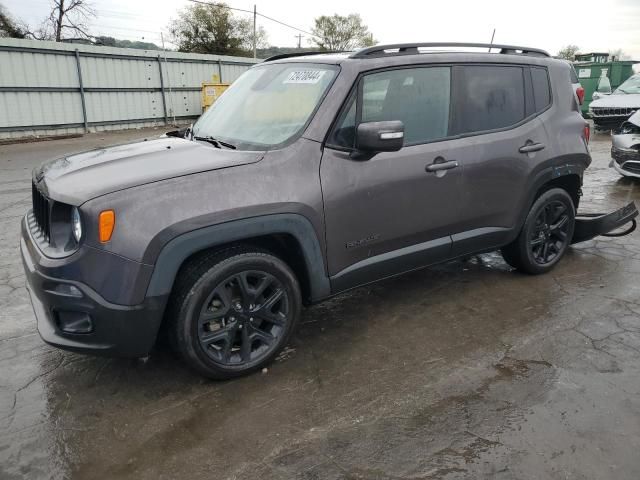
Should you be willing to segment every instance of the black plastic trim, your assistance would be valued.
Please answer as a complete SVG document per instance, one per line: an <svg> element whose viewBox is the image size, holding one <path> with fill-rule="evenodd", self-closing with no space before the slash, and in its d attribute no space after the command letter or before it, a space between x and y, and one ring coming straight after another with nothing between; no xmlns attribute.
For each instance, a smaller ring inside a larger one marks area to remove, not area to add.
<svg viewBox="0 0 640 480"><path fill-rule="evenodd" d="M323 252L314 229L310 221L300 214L273 214L232 221L199 229L182 234L168 242L162 249L157 259L146 296L152 297L170 294L177 273L180 267L189 256L203 250L232 242L240 241L271 234L290 234L298 241L303 253L309 282L312 301L317 301L330 295L330 284L326 271Z"/></svg>
<svg viewBox="0 0 640 480"><path fill-rule="evenodd" d="M415 270L447 260L451 255L451 236L446 236L381 254L365 259L347 267L331 277L332 292L336 293L410 271Z"/></svg>
<svg viewBox="0 0 640 480"><path fill-rule="evenodd" d="M630 233L635 229L635 222L627 231L623 232L619 235L609 233L620 228L626 224L633 221L638 215L638 211L633 201L625 206L615 211L608 214L580 214L576 215L575 224L575 229L571 243L574 244L592 239L599 235L620 236Z"/></svg>
<svg viewBox="0 0 640 480"><path fill-rule="evenodd" d="M145 298L143 303L130 306L111 303L90 287L81 282L55 277L43 273L42 267L32 255L24 238L21 238L20 249L29 293L36 318L38 331L45 342L56 347L72 351L110 356L137 357L147 355L155 342L168 296L162 296ZM61 331L56 322L56 315L60 312L82 313L89 316L92 323L92 333L73 334ZM70 285L81 291L80 297L56 292L55 286Z"/></svg>
<svg viewBox="0 0 640 480"><path fill-rule="evenodd" d="M458 257L462 255L475 253L489 249L499 248L507 244L513 229L505 227L484 227L458 233L452 235L452 257Z"/></svg>

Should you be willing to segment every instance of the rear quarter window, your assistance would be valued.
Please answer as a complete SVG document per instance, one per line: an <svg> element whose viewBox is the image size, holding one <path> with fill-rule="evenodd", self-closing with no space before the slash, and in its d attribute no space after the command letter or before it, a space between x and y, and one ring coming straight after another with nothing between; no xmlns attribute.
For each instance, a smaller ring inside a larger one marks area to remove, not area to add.
<svg viewBox="0 0 640 480"><path fill-rule="evenodd" d="M535 107L536 112L539 112L547 108L551 102L551 95L549 79L547 71L545 68L535 67L531 67L532 84Z"/></svg>

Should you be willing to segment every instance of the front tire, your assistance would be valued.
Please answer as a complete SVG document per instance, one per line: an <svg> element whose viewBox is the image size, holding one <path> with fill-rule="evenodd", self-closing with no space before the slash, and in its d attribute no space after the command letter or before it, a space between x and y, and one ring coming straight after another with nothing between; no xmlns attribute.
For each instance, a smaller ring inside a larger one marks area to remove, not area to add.
<svg viewBox="0 0 640 480"><path fill-rule="evenodd" d="M564 189L554 188L543 193L534 203L517 238L510 244L502 248L502 254L506 262L518 270L530 274L543 274L554 268L566 251L571 242L575 226L575 208L571 197Z"/></svg>
<svg viewBox="0 0 640 480"><path fill-rule="evenodd" d="M301 295L298 282L293 272L283 261L268 253L237 248L200 257L184 268L178 280L171 303L169 315L172 323L170 333L174 347L190 366L205 376L214 379L227 379L247 374L261 368L271 362L287 343L300 316L301 306Z"/></svg>

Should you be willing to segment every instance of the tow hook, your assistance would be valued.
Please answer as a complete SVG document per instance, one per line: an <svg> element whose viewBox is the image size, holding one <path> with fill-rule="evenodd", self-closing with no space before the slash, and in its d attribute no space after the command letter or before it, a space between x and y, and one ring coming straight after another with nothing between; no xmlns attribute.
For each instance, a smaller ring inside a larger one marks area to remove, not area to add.
<svg viewBox="0 0 640 480"><path fill-rule="evenodd" d="M636 228L636 218L639 212L634 202L630 202L628 205L608 214L600 213L577 213L575 220L575 228L571 244L573 244L589 240L595 238L596 236L619 237L627 235L633 232ZM630 225L625 229L621 231L618 230L627 224Z"/></svg>

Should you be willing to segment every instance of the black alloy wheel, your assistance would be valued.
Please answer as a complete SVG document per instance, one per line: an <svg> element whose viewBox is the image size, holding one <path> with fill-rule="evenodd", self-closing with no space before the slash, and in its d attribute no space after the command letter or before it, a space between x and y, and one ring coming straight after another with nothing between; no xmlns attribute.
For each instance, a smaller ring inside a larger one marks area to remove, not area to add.
<svg viewBox="0 0 640 480"><path fill-rule="evenodd" d="M282 260L269 252L240 246L200 255L183 266L170 300L168 313L170 341L190 366L209 378L226 379L237 377L262 368L275 358L289 340L301 313L302 301L298 279L290 267Z"/></svg>
<svg viewBox="0 0 640 480"><path fill-rule="evenodd" d="M538 215L531 233L529 244L533 258L539 265L545 265L553 262L559 254L563 252L569 241L570 216L567 207L563 202L555 200L545 205Z"/></svg>
<svg viewBox="0 0 640 480"><path fill-rule="evenodd" d="M571 244L575 226L575 202L566 190L559 188L552 188L540 194L533 203L516 238L510 243L501 248L502 255L506 262L518 270L530 274L541 274L553 269Z"/></svg>
<svg viewBox="0 0 640 480"><path fill-rule="evenodd" d="M203 303L199 317L198 338L203 349L213 362L226 366L237 366L258 361L269 356L283 332L289 316L289 300L285 289L281 282L269 273L249 270L241 272L228 277L217 285Z"/></svg>

